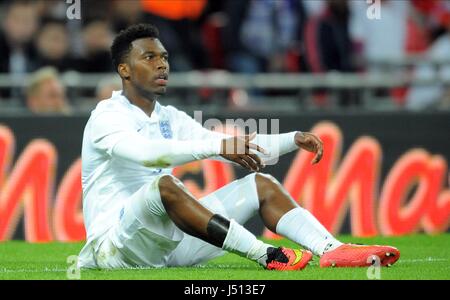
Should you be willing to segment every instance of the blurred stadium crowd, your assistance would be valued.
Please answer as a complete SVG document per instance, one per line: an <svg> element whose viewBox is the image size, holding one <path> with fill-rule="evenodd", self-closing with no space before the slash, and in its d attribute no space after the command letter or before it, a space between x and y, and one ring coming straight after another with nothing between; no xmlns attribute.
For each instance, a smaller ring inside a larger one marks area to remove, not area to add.
<svg viewBox="0 0 450 300"><path fill-rule="evenodd" d="M393 88L377 88L373 93L388 97L395 109L448 109L450 105L450 90L448 85L450 76L450 0L381 0L381 18L374 20L368 17L367 11L370 5L364 0L110 0L81 0L81 19L69 20L66 15L69 4L62 0L0 0L0 76L0 103L0 111L8 108L27 109L34 113L70 113L82 107L91 107L98 101L109 97L111 90L120 89L120 81L112 68L109 53L109 48L116 33L130 25L141 22L153 23L159 28L162 42L170 53L171 72L209 71L214 70L240 74L283 73L304 75L311 74L344 73L357 74L363 78L364 74L394 75L398 72L412 79L440 78L442 82L433 80L433 84L410 85ZM71 94L65 86L62 74L77 76L104 73L94 89L80 89ZM337 106L342 107L358 105L360 96L354 89L340 89L337 94ZM312 90L308 104L320 109L329 106L329 90L324 87ZM226 93L227 105L251 106L252 101L236 102L235 95L243 95L239 89L231 89ZM264 95L292 95L292 91L267 91L246 90L246 97L255 98ZM194 91L203 104L213 101L212 89L205 88ZM178 99L185 99L181 92Z"/></svg>

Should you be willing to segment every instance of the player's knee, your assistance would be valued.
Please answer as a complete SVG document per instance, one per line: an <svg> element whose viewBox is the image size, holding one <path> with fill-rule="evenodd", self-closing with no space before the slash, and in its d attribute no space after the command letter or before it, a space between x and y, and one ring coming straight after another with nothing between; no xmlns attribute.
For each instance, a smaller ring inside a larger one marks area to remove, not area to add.
<svg viewBox="0 0 450 300"><path fill-rule="evenodd" d="M280 188L280 185L278 181L272 175L263 173L257 173L255 176L255 181L259 197L261 198L265 198L269 197L271 193L272 193Z"/></svg>
<svg viewBox="0 0 450 300"><path fill-rule="evenodd" d="M278 185L279 183L276 178L269 174L263 173L258 173L256 174L255 175L255 180L257 185L266 185L264 186Z"/></svg>
<svg viewBox="0 0 450 300"><path fill-rule="evenodd" d="M183 191L183 185L180 180L175 177L172 175L164 175L159 179L158 186L161 198L165 200L174 200L178 199L179 194Z"/></svg>

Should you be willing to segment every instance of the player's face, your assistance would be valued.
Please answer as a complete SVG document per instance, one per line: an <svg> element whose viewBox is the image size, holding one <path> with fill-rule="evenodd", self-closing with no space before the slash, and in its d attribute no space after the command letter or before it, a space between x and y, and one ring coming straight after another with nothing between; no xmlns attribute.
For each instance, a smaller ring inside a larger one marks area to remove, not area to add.
<svg viewBox="0 0 450 300"><path fill-rule="evenodd" d="M136 40L132 42L132 49L129 54L130 76L130 80L133 85L143 92L150 93L157 95L161 95L165 93L168 80L169 71L168 54L162 43L158 39L146 38Z"/></svg>

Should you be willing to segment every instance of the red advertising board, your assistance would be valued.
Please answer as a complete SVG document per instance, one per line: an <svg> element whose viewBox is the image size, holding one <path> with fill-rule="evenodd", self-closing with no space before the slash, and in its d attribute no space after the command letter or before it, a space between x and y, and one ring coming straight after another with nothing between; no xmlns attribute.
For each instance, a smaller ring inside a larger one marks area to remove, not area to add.
<svg viewBox="0 0 450 300"><path fill-rule="evenodd" d="M324 141L324 157L319 164L311 166L312 154L304 151L299 151L281 159L279 166L268 168L267 172L272 174L281 182L296 201L309 210L333 233L345 232L344 220L349 219L348 229L354 236L401 235L422 231L432 234L448 231L450 216L450 197L448 163L450 156L450 114L441 114L437 116L399 114L387 121L379 120L377 115L359 116L304 116L299 123L297 117L279 117L284 132L297 129L316 133ZM0 118L0 241L21 237L30 242L67 241L76 241L85 239L81 206L81 161L79 157L83 127L86 121L86 117L60 118ZM225 163L214 161L201 161L176 168L174 172L195 196L201 197L240 177L245 172ZM277 237L272 233L256 225L251 231L268 237Z"/></svg>

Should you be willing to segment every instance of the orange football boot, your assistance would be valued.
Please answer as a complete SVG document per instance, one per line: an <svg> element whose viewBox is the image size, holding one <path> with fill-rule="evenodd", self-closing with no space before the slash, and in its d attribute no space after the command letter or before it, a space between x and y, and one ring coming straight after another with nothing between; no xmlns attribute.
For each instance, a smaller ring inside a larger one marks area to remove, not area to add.
<svg viewBox="0 0 450 300"><path fill-rule="evenodd" d="M304 269L312 258L312 254L309 250L294 249L284 248L286 247L272 248L272 247L268 249L268 253L267 264L266 269L271 270L278 270L282 271L293 270L300 270Z"/></svg>
<svg viewBox="0 0 450 300"><path fill-rule="evenodd" d="M347 244L343 244L337 248L324 254L320 259L320 267L367 267L372 265L376 265L378 260L380 266L390 266L398 260L400 256L400 252L397 248L389 246L369 245Z"/></svg>

